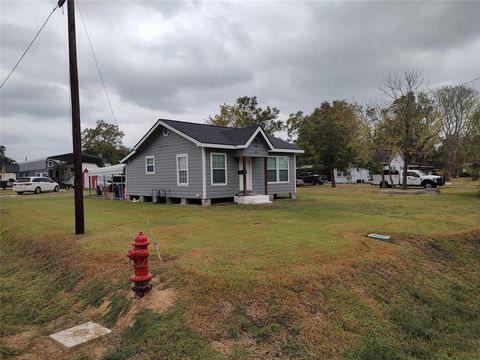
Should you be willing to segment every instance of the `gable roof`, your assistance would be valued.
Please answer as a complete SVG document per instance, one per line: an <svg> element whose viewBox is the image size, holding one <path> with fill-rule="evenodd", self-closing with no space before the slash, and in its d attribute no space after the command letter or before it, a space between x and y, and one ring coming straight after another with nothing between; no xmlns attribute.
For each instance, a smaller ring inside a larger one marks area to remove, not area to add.
<svg viewBox="0 0 480 360"><path fill-rule="evenodd" d="M15 173L19 172L19 165L15 163L16 164L0 164L0 170L1 170L7 173Z"/></svg>
<svg viewBox="0 0 480 360"><path fill-rule="evenodd" d="M243 128L224 127L220 126L196 123L165 119L159 119L155 124L142 138L134 147L132 151L127 156L120 161L123 162L132 156L136 151L150 136L159 126L163 126L201 147L206 147L230 149L240 149L248 147L253 140L258 135L263 136L271 152L284 152L303 153L303 150L295 145L282 140L266 133L261 126L255 125Z"/></svg>

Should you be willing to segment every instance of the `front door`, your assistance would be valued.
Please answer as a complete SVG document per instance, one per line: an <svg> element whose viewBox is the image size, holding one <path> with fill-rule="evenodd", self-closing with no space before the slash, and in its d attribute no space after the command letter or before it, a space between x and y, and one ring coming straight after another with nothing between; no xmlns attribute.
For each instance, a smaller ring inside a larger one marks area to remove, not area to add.
<svg viewBox="0 0 480 360"><path fill-rule="evenodd" d="M246 185L247 191L251 191L253 190L252 185L252 158L250 157L246 157L246 168L247 172L246 177ZM243 176L241 173L239 176L239 190L243 192ZM241 156L239 159L239 170L243 170L243 159Z"/></svg>

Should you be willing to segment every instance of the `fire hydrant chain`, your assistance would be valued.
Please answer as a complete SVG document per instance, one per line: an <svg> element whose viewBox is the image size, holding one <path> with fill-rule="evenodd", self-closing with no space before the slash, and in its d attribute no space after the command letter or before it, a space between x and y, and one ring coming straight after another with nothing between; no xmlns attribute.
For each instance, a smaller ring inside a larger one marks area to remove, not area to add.
<svg viewBox="0 0 480 360"><path fill-rule="evenodd" d="M135 271L135 275L131 277L131 281L134 283L130 289L135 292L137 296L141 297L148 291L152 288L152 284L149 283L153 276L149 271L148 261L149 257L148 245L150 243L145 235L141 231L137 236L132 244L132 246L135 248L128 251L127 255L129 259L133 262L133 266Z"/></svg>

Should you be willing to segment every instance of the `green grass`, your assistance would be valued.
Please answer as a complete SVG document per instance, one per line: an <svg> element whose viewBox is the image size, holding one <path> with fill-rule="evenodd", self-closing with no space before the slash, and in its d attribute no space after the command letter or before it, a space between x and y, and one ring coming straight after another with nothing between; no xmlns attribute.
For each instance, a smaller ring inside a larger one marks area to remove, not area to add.
<svg viewBox="0 0 480 360"><path fill-rule="evenodd" d="M216 206L208 207L145 204L85 198L86 235L73 237L73 199L70 193L1 198L2 229L2 304L2 330L4 334L20 332L25 325L43 324L50 327L53 319L66 315L63 324L73 324L86 306L98 306L110 295L112 301L107 313L99 321L111 326L132 306L125 297L117 295L117 289L128 289L129 266L125 254L136 234L142 230L151 238L147 223L148 217L163 256L169 260L163 265L151 257L153 271L182 294L175 308L167 314L142 313L132 329L114 336L105 359L123 359L136 353L145 357L161 354L163 358L203 358L222 357L209 344L212 340L230 345L225 357L230 359L265 358L337 358L366 359L451 358L466 359L480 357L480 274L480 198L475 186L456 183L451 188L443 188L439 196L393 195L379 193L377 188L366 186L340 186L335 189L324 186L301 188L295 201L284 199L267 206ZM370 231L392 234L392 244L365 237Z"/></svg>

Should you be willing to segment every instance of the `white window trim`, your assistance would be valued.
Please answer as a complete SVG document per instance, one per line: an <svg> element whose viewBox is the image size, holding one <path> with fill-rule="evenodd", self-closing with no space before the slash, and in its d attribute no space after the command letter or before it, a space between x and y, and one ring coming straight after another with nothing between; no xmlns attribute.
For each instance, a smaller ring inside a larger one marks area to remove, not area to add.
<svg viewBox="0 0 480 360"><path fill-rule="evenodd" d="M227 175L227 154L225 153L210 152L210 160L211 180L211 186L224 186L228 184ZM213 155L220 155L224 156L225 160L225 183L214 183L213 180Z"/></svg>
<svg viewBox="0 0 480 360"><path fill-rule="evenodd" d="M176 161L177 179L177 186L189 186L189 172L188 157L188 153L183 153L185 154L177 154L176 157ZM179 172L180 170L178 165L179 165L178 159L182 157L185 157L186 159L186 166L187 178L187 182L185 183L180 183L179 178Z"/></svg>
<svg viewBox="0 0 480 360"><path fill-rule="evenodd" d="M155 174L155 159L154 155L149 155L151 156L145 156L145 173L149 175L154 174ZM149 172L148 170L147 163L147 159L153 159L153 172Z"/></svg>
<svg viewBox="0 0 480 360"><path fill-rule="evenodd" d="M276 162L276 167L275 165L276 173L276 177L277 181L268 181L268 184L283 184L290 183L290 167L289 156L268 156L268 158L275 158ZM287 181L279 181L280 177L279 158L286 158L287 160Z"/></svg>

